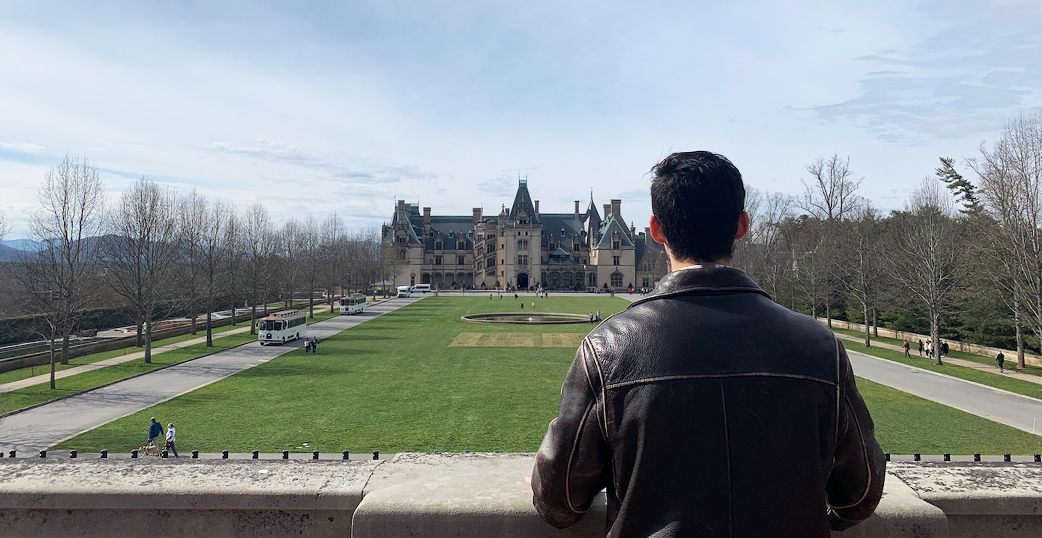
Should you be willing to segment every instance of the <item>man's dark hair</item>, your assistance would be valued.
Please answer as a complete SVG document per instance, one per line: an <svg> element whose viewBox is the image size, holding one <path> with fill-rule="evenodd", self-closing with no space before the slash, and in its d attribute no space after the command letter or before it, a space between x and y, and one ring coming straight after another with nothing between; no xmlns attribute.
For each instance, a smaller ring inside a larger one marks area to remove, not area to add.
<svg viewBox="0 0 1042 538"><path fill-rule="evenodd" d="M681 260L711 261L731 257L740 214L744 209L745 191L740 172L725 156L706 151L673 153L652 168L653 176L651 188L652 210L661 225L661 230L674 256Z"/></svg>

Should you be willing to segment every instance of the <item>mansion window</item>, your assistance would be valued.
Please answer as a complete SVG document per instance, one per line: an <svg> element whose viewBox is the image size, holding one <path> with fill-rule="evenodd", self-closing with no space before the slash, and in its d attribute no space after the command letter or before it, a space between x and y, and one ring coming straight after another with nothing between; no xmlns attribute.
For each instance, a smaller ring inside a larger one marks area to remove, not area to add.
<svg viewBox="0 0 1042 538"><path fill-rule="evenodd" d="M435 250L441 250L443 249L443 245L442 241L436 241L435 244Z"/></svg>
<svg viewBox="0 0 1042 538"><path fill-rule="evenodd" d="M517 243L517 248L520 250L527 250L528 248L528 241L526 240L519 240Z"/></svg>
<svg viewBox="0 0 1042 538"><path fill-rule="evenodd" d="M617 288L621 288L623 285L623 273L616 271L610 275L610 286Z"/></svg>
<svg viewBox="0 0 1042 538"><path fill-rule="evenodd" d="M399 236L396 238L396 242L400 244L404 244L406 242L406 238L403 236Z"/></svg>
<svg viewBox="0 0 1042 538"><path fill-rule="evenodd" d="M465 263L465 257L463 256L457 256L457 264L460 265L464 265Z"/></svg>
<svg viewBox="0 0 1042 538"><path fill-rule="evenodd" d="M620 256L613 256L613 265L615 266L619 266L620 264Z"/></svg>
<svg viewBox="0 0 1042 538"><path fill-rule="evenodd" d="M443 257L439 255L434 257L434 265L442 265L443 258L441 258Z"/></svg>
<svg viewBox="0 0 1042 538"><path fill-rule="evenodd" d="M517 257L517 261L518 265L527 265L528 263L528 256L526 255L520 255Z"/></svg>
<svg viewBox="0 0 1042 538"><path fill-rule="evenodd" d="M552 252L556 248L556 244L552 242L551 241L548 245L548 250Z"/></svg>
<svg viewBox="0 0 1042 538"><path fill-rule="evenodd" d="M620 241L618 240L613 240L612 245L612 249L617 250L620 248Z"/></svg>
<svg viewBox="0 0 1042 538"><path fill-rule="evenodd" d="M486 249L487 254L488 253L492 253L494 251L495 247L495 245L488 245Z"/></svg>

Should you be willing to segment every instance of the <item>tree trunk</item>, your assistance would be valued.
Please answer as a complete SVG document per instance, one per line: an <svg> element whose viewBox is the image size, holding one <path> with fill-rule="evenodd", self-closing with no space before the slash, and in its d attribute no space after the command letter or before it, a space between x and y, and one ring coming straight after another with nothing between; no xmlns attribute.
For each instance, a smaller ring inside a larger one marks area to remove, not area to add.
<svg viewBox="0 0 1042 538"><path fill-rule="evenodd" d="M55 331L52 329L49 341L49 353L50 375L50 389L53 390L56 388L55 373L56 375L55 350Z"/></svg>
<svg viewBox="0 0 1042 538"><path fill-rule="evenodd" d="M236 317L236 303L235 299L232 299L231 304L231 319L230 323L232 327L236 326L237 322Z"/></svg>
<svg viewBox="0 0 1042 538"><path fill-rule="evenodd" d="M875 338L879 338L878 329L878 312L877 308L873 307L872 310L872 315L873 335Z"/></svg>
<svg viewBox="0 0 1042 538"><path fill-rule="evenodd" d="M143 324L144 323L140 318L136 324L136 340L135 347L141 347L144 345Z"/></svg>
<svg viewBox="0 0 1042 538"><path fill-rule="evenodd" d="M206 323L205 327L206 333L206 347L213 347L212 324L212 313L208 310L206 317Z"/></svg>
<svg viewBox="0 0 1042 538"><path fill-rule="evenodd" d="M190 314L191 318L191 327L190 331L192 335L197 335L197 317L198 317L196 312L197 308L193 305L190 306L191 312Z"/></svg>
<svg viewBox="0 0 1042 538"><path fill-rule="evenodd" d="M1019 369L1025 368L1025 347L1023 325L1018 322L1016 329L1017 364Z"/></svg>
<svg viewBox="0 0 1042 538"><path fill-rule="evenodd" d="M151 364L152 338L152 322L150 319L145 321L144 348L145 346L144 355L144 364Z"/></svg>
<svg viewBox="0 0 1042 538"><path fill-rule="evenodd" d="M939 314L935 313L931 315L931 339L933 343L933 357L935 365L943 365L941 354L939 331Z"/></svg>
<svg viewBox="0 0 1042 538"><path fill-rule="evenodd" d="M865 347L871 347L871 334L869 322L869 310L866 303L863 307L864 324L865 342Z"/></svg>
<svg viewBox="0 0 1042 538"><path fill-rule="evenodd" d="M70 334L67 331L63 336L62 346L61 350L60 361L62 365L68 365L69 363Z"/></svg>

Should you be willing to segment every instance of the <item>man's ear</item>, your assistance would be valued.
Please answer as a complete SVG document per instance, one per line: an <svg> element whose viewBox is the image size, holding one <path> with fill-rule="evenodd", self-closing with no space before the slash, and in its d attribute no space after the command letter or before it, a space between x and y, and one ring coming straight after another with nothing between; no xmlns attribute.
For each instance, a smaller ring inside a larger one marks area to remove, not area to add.
<svg viewBox="0 0 1042 538"><path fill-rule="evenodd" d="M738 225L734 240L741 240L748 232L750 227L750 217L746 211L742 211L738 218Z"/></svg>
<svg viewBox="0 0 1042 538"><path fill-rule="evenodd" d="M655 215L651 215L649 221L649 225L652 239L658 243L662 244L666 244L667 242L661 228L661 224L658 220Z"/></svg>

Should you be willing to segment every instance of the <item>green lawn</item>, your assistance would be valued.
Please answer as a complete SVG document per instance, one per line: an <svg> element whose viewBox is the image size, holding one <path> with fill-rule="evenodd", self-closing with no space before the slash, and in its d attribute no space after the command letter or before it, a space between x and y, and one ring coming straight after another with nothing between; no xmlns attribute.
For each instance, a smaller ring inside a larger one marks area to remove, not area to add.
<svg viewBox="0 0 1042 538"><path fill-rule="evenodd" d="M8 412L80 392L146 372L233 347L253 340L257 337L247 332L213 339L213 347L206 347L205 342L153 355L151 363L145 364L142 358L55 380L57 389L51 390L48 381L0 395L0 413ZM143 350L141 348L125 348L125 349L85 356L90 359L81 363L73 363L70 367L95 362L102 359ZM178 342L206 335L204 330L197 335L189 335L170 338L153 342L154 347ZM329 312L322 313L316 312L313 323L332 316ZM234 327L222 327L214 330L214 334L228 330ZM46 369L42 371L37 367L37 374L46 373ZM241 322L237 327L242 328Z"/></svg>
<svg viewBox="0 0 1042 538"><path fill-rule="evenodd" d="M916 452L924 454L971 454L977 452L984 454L1032 454L1042 452L1042 437L1034 435L864 379L858 377L857 384L874 419L877 440L885 451L896 454L910 454Z"/></svg>
<svg viewBox="0 0 1042 538"><path fill-rule="evenodd" d="M541 326L475 324L460 321L461 314L519 310L512 296L502 298L474 297L431 297L322 341L317 356L295 351L188 394L88 432L62 444L84 451L128 446L139 439L142 421L153 415L178 425L179 444L187 449L249 451L315 450L328 451L535 450L556 410L561 384L576 348L470 348L448 347L460 332L491 333L570 333L584 335L593 327L589 324ZM526 311L587 313L600 310L603 317L628 305L622 298L551 297L545 300L526 296Z"/></svg>

